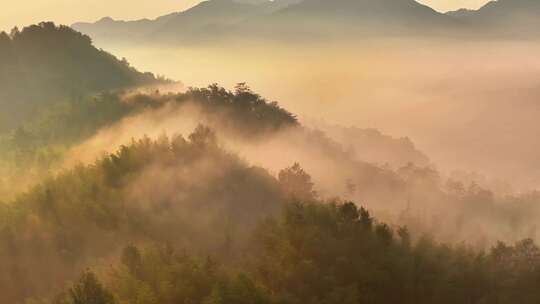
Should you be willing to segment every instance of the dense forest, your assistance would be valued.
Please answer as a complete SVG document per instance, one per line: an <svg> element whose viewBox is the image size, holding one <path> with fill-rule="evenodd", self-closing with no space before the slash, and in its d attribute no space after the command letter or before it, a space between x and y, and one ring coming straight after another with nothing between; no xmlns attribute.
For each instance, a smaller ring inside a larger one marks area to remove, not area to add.
<svg viewBox="0 0 540 304"><path fill-rule="evenodd" d="M149 134L158 135L164 131L169 134L192 132L198 123L203 123L216 131L226 148L275 173L292 163L299 162L312 174L318 192L325 197L338 196L361 202L384 220L408 225L412 232L422 233L427 231L441 239L454 242L466 241L482 246L501 240L512 241L534 235L540 212L538 205L540 195L535 191L518 194L479 183L474 179L443 175L422 156L408 140L392 141L380 134L356 129L339 129L323 127L328 133L301 124L291 113L253 92L244 84L239 84L233 92L215 85L205 88L192 88L183 93L139 93L117 92L105 93L53 107L44 115L4 137L0 146L3 174L0 189L4 199L10 198L45 177L60 171L73 148L112 125L134 116L143 116L151 122L146 124L139 121L124 126L121 131L113 132L111 137L120 139L109 147L104 146L102 151L91 145L83 145L76 151L75 164L82 154L90 154L89 162L103 152L110 152L133 138L137 139ZM368 158L370 149L378 153L379 160L384 156L391 165ZM193 126L186 128L176 128L174 124L180 124L193 120ZM159 121L172 121L173 126L161 125Z"/></svg>
<svg viewBox="0 0 540 304"><path fill-rule="evenodd" d="M3 257L3 301L16 303L25 299L52 299L51 289L59 293L55 301L71 303L91 303L95 301L125 301L129 303L174 303L181 300L228 301L237 303L239 296L249 303L270 302L310 302L365 301L385 303L394 299L381 287L391 283L402 290L396 296L432 303L453 299L473 299L476 304L481 299L501 298L500 303L506 303L515 285L528 278L534 287L535 267L522 266L537 263L537 248L530 239L511 246L500 244L488 253L461 245L442 245L419 233L428 231L413 226L414 236L405 228L394 230L383 224L377 224L366 212L349 204L326 202L319 198L311 177L298 165L291 166L274 177L264 169L251 166L222 147L216 133L207 127L200 126L187 138L180 136L135 140L114 153L86 166L78 166L46 180L2 206L1 248ZM455 205L457 211L481 214L500 203L486 189L463 189L462 200L451 201L452 192L444 192L433 181L438 172L409 165L396 171L353 160L334 143L319 132L302 129L292 115L241 86L234 93L212 85L209 89L192 89L186 93L167 95L133 95L128 104L134 108L159 107L160 103L199 100L207 116L225 118L222 106L232 118L229 129L220 129L222 135L234 133L253 141L265 140L280 129L295 129L287 133L298 146L309 145L327 157L333 157L334 167L354 166L362 193L383 204L388 197L380 192L391 191L391 197L413 192L424 195L429 191L439 193L440 203L468 204L467 210ZM105 261L114 258L124 246L128 246L123 255L142 255L140 264L148 254L149 263L159 263L144 266L147 277L131 277L132 273L119 263L112 274L100 269ZM88 266L97 266L109 290L94 294L95 274L83 270ZM64 294L59 290L79 271L84 272L80 284ZM498 289L493 288L499 273L492 270L509 271L511 278ZM339 213L348 209L351 228L341 228ZM108 105L123 104L118 96L110 95ZM101 294L110 300L78 300ZM146 253L138 253L131 244L140 244ZM517 206L503 205L504 210L520 210ZM510 269L503 269L509 260L517 264ZM210 266L217 268L209 273L198 273ZM527 300L536 295L531 291L526 291ZM410 221L410 214L402 213L403 220ZM323 248L342 251L324 253ZM41 276L55 279L43 283ZM515 221L526 220L516 213ZM349 192L358 185L347 184ZM288 223L297 216L300 221ZM87 125L97 128L92 120ZM179 280L193 287L184 287ZM461 279L472 280L458 284ZM173 288L162 290L161 285ZM441 278L434 281L425 277ZM502 294L491 294L497 289ZM54 119L61 124L66 120ZM346 269L353 273L340 273Z"/></svg>
<svg viewBox="0 0 540 304"><path fill-rule="evenodd" d="M278 183L264 170L248 166L234 156L227 153L217 146L213 132L201 126L187 140L180 136L171 139L163 138L155 141L145 138L122 148L119 152L102 159L92 165L75 168L43 182L32 190L18 197L14 202L3 204L0 214L2 220L1 253L7 258L2 260L2 302L14 302L32 294L47 291L53 286L61 286L73 271L101 258L107 257L125 241L163 241L211 252L227 253L226 248L234 241L239 243L243 236L257 220L276 213L282 198ZM44 283L34 270L51 279Z"/></svg>
<svg viewBox="0 0 540 304"><path fill-rule="evenodd" d="M89 166L75 168L41 184L1 210L2 225L0 243L2 255L2 302L16 303L31 297L36 304L52 290L58 290L53 303L175 303L179 302L220 303L391 303L517 303L536 303L540 298L537 287L540 276L540 250L530 238L510 246L500 242L487 252L462 245L442 245L427 236L418 239L410 235L406 227L393 228L372 218L367 210L348 202L321 200L314 191L310 176L298 164L282 170L276 179L262 168L252 167L220 148L213 131L200 125L187 139L180 137L138 140ZM59 291L78 269L83 272L81 280L65 293ZM119 265L108 268L105 261L110 259ZM88 264L97 267L93 272L84 269ZM99 283L94 272L98 272L105 283Z"/></svg>
<svg viewBox="0 0 540 304"><path fill-rule="evenodd" d="M126 60L119 60L107 52L97 49L93 46L90 38L77 32L66 26L56 26L52 23L42 23L19 30L15 27L10 34L0 31L0 100L0 104L4 110L0 113L0 133L17 126L21 123L52 104L106 90L137 86L161 82L150 73L141 73L130 67Z"/></svg>
<svg viewBox="0 0 540 304"><path fill-rule="evenodd" d="M540 302L540 249L536 244L536 228L540 215L540 192L534 191L515 193L508 188L479 184L472 175L449 176L442 172L407 138L397 139L375 130L305 123L276 102L269 101L241 82L232 91L214 84L204 88L188 88L181 92L163 93L156 86L169 81L136 71L125 62L93 47L89 38L65 27L44 23L0 36L0 87L1 120L0 133L0 303L27 304L104 304L243 303L247 304L420 303L536 303Z"/></svg>
<svg viewBox="0 0 540 304"><path fill-rule="evenodd" d="M511 246L500 243L489 252L474 252L464 247L450 247L424 239L412 245L407 229L392 230L385 225L374 221L365 209L358 209L354 203L304 203L294 202L287 205L279 218L261 223L252 238L245 268L238 269L206 256L193 255L185 251L177 251L166 245L154 245L140 249L134 246L126 246L116 264L102 274L104 284L99 281L93 272L84 272L79 280L69 290L58 295L53 303L292 303L506 303L536 303L540 300L537 288L540 268L540 250L528 239Z"/></svg>
<svg viewBox="0 0 540 304"><path fill-rule="evenodd" d="M14 184L21 188L27 188L29 181L36 180L55 172L62 164L69 149L95 134L98 130L119 121L123 118L152 109L164 108L168 105L182 106L188 104L196 106L202 110L208 121L223 121L221 128L244 138L262 138L264 134L277 131L284 128L299 125L295 117L275 103L269 103L241 83L233 93L215 85L205 88L192 88L183 93L171 94L160 94L156 92L151 94L133 93L123 90L110 91L71 100L50 106L39 115L11 131L0 135L0 171L2 175L0 182L0 194L7 196L14 193Z"/></svg>

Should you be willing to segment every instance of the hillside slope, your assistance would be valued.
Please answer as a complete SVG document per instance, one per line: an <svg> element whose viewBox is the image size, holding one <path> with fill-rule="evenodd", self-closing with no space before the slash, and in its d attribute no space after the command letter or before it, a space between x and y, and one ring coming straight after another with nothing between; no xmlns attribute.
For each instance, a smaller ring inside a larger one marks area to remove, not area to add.
<svg viewBox="0 0 540 304"><path fill-rule="evenodd" d="M461 10L449 12L447 14L455 17L475 27L481 32L488 33L492 35L499 35L516 37L533 37L537 35L540 24L540 2L535 0L497 0L489 2L478 10Z"/></svg>
<svg viewBox="0 0 540 304"><path fill-rule="evenodd" d="M173 43L198 40L219 35L224 33L243 21L263 15L270 14L288 5L298 2L298 0L254 1L226 0L208 0L200 3L184 11L171 13L152 20L146 19L130 21L114 20L108 16L94 23L82 22L72 24L73 28L94 38L104 43L133 42L141 41L152 42Z"/></svg>
<svg viewBox="0 0 540 304"><path fill-rule="evenodd" d="M29 119L42 110L60 101L81 97L88 93L94 93L106 90L130 87L159 82L153 74L138 72L124 60L120 60L108 53L93 46L90 38L64 26L57 27L52 23L42 23L27 27L20 31L15 30L9 35L4 32L0 33L0 105L3 110L0 114L0 133L23 124L25 120Z"/></svg>
<svg viewBox="0 0 540 304"><path fill-rule="evenodd" d="M74 23L74 28L104 43L129 43L144 42L168 44L190 43L220 39L309 39L335 37L349 38L353 35L374 36L415 36L420 37L434 35L469 37L487 37L515 35L533 38L540 23L540 2L533 0L502 0L492 1L477 10L460 9L443 14L414 0L281 0L273 1L207 0L185 11L169 14L153 20L119 21L106 17L94 23Z"/></svg>
<svg viewBox="0 0 540 304"><path fill-rule="evenodd" d="M332 36L359 33L374 35L379 34L393 34L423 35L442 30L453 30L460 25L455 18L439 13L432 9L413 0L360 0L337 0L333 1L313 0L242 1L234 0L207 0L183 12L167 15L154 20L122 21L115 21L109 18L105 18L95 23L75 23L72 27L105 43L120 43L140 41L166 43L184 43L204 40L254 38L266 39L299 38L326 35Z"/></svg>
<svg viewBox="0 0 540 304"><path fill-rule="evenodd" d="M393 34L424 35L437 30L448 30L458 25L454 18L439 13L432 9L413 0L337 0L333 1L315 0L305 0L297 4L289 6L275 13L262 21L268 27L277 26L309 32L325 31L334 34L360 33L372 35Z"/></svg>

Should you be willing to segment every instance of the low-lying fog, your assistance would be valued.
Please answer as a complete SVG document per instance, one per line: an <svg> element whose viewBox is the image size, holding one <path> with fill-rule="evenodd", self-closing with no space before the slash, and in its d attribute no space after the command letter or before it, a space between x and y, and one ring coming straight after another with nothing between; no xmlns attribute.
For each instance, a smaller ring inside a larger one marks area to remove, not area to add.
<svg viewBox="0 0 540 304"><path fill-rule="evenodd" d="M347 126L372 127L397 137L408 136L423 150L440 169L449 172L453 170L476 171L489 176L506 179L518 188L540 187L540 145L536 137L540 130L540 68L539 45L526 42L494 41L484 42L469 42L459 41L431 42L386 40L360 42L356 44L318 44L285 47L260 43L256 44L234 43L230 45L168 48L141 48L100 45L114 54L126 57L136 68L151 71L182 82L187 86L204 86L214 82L230 88L237 82L247 82L257 92L269 99L275 100L302 119L318 119Z"/></svg>

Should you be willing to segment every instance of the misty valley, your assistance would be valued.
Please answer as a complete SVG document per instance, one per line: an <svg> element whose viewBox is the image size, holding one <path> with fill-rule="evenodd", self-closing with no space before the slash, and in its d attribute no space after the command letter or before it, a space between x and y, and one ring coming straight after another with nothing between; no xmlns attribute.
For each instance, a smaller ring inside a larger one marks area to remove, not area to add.
<svg viewBox="0 0 540 304"><path fill-rule="evenodd" d="M19 304L426 304L540 304L540 146L538 142L540 83L540 2L533 0L494 0L480 7L441 12L413 0L206 0L180 11L143 19L123 20L106 16L92 23L74 11L75 23L62 26L51 8L51 20L0 30L0 303Z"/></svg>

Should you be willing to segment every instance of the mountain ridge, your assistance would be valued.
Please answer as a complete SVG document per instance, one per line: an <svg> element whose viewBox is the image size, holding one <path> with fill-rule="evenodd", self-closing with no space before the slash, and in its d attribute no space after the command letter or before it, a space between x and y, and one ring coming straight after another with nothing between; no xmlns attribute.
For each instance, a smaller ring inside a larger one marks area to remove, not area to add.
<svg viewBox="0 0 540 304"><path fill-rule="evenodd" d="M173 44L232 38L267 39L283 39L290 38L301 41L319 37L346 37L351 35L386 36L427 36L431 35L468 37L469 36L507 37L509 33L521 36L534 37L536 27L540 26L540 2L533 0L501 0L489 2L477 10L463 9L441 13L428 6L413 0L338 0L331 1L319 0L206 0L182 12L176 12L153 19L144 19L129 21L115 20L109 17L103 18L94 23L74 23L73 28L103 42L143 42Z"/></svg>
<svg viewBox="0 0 540 304"><path fill-rule="evenodd" d="M447 12L447 15L452 16L477 28L482 32L492 34L499 34L503 36L513 35L533 37L538 33L538 29L540 25L540 1L530 0L495 0L487 3L483 6L476 10L460 10Z"/></svg>
<svg viewBox="0 0 540 304"><path fill-rule="evenodd" d="M145 19L130 21L115 21L110 18L102 19L95 23L75 23L71 27L102 41L128 40L139 41L182 42L206 38L241 37L257 38L290 36L300 38L307 34L323 34L332 35L343 32L370 32L388 34L405 33L409 35L420 35L459 27L459 22L453 17L439 12L414 0L363 0L359 1L347 0L326 1L320 0L285 0L265 1L210 0L202 2L187 10L170 14L151 20Z"/></svg>
<svg viewBox="0 0 540 304"><path fill-rule="evenodd" d="M75 30L85 33L100 40L111 41L119 39L125 40L126 35L135 40L147 39L151 41L170 39L175 36L181 36L187 40L190 36L203 35L236 24L252 16L259 16L272 13L286 6L299 2L299 0L277 0L271 1L263 0L259 1L227 0L207 0L183 11L175 12L152 19L142 19L129 21L115 20L110 17L105 17L94 23L84 22L79 22L72 25ZM178 32L178 27L184 31Z"/></svg>

